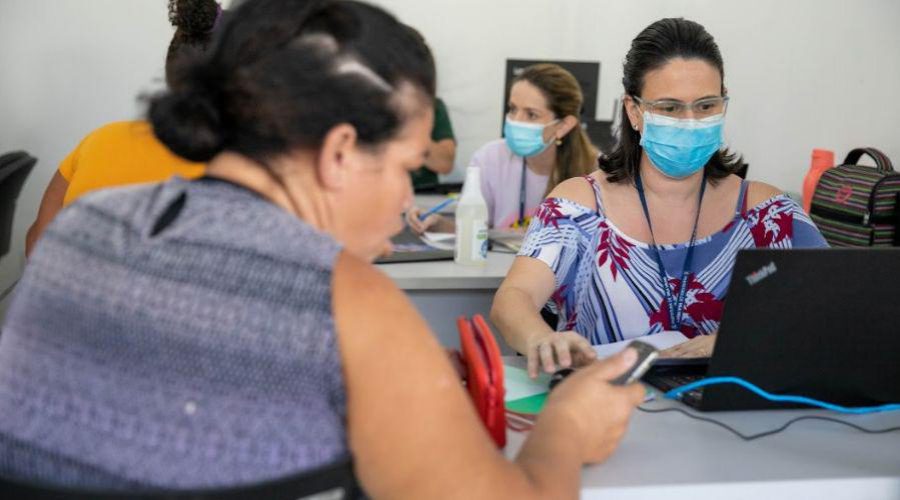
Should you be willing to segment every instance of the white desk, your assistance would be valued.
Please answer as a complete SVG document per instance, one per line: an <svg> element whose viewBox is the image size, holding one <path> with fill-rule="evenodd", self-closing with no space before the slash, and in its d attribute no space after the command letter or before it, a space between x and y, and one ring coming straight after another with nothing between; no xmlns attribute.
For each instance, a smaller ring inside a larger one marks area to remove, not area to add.
<svg viewBox="0 0 900 500"><path fill-rule="evenodd" d="M508 253L489 252L485 267L470 267L458 265L451 260L428 262L381 264L377 267L391 277L400 288L404 290L422 315L424 316L442 344L449 347L458 347L458 335L456 327L456 318L461 315L469 316L480 313L488 318L494 294L504 278L515 256ZM511 352L503 343L498 334L498 341L505 352Z"/></svg>
<svg viewBox="0 0 900 500"><path fill-rule="evenodd" d="M607 462L584 468L582 475L582 499L723 499L734 500L821 499L825 500L900 499L900 432L881 434L866 434L839 424L822 421L800 421L779 434L747 442L712 424L693 420L679 413L649 414L636 411L628 431L619 448ZM747 412L705 413L701 415L721 420L746 434L775 429L793 417L808 414L821 414L850 421L864 427L874 429L900 426L900 412L856 416L840 415L830 412L784 410ZM512 458L521 446L525 434L509 431L505 454ZM671 400L659 400L644 404L653 408L681 405Z"/></svg>

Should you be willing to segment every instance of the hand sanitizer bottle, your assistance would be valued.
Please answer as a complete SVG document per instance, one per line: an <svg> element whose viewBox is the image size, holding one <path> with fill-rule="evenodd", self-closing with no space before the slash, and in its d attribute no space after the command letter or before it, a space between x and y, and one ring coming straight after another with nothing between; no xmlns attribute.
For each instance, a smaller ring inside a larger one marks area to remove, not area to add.
<svg viewBox="0 0 900 500"><path fill-rule="evenodd" d="M455 212L456 235L455 262L464 265L483 266L486 260L488 241L487 216L487 206L481 192L480 171L478 167L469 166L467 171L462 193Z"/></svg>

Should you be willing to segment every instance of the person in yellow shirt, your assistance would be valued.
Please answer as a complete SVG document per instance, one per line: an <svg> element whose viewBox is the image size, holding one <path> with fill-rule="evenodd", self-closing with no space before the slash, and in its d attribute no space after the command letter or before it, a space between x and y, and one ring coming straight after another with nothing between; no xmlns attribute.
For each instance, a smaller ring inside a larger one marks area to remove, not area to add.
<svg viewBox="0 0 900 500"><path fill-rule="evenodd" d="M156 138L149 123L142 121L120 121L105 125L93 131L62 161L44 193L36 219L27 232L25 254L29 256L43 231L63 208L81 196L94 190L132 184L163 181L175 175L193 179L204 174L204 164L191 162L175 155ZM213 31L223 12L219 4L213 0L168 0L169 19L176 29L166 57L166 79L171 85L179 54L206 49Z"/></svg>
<svg viewBox="0 0 900 500"><path fill-rule="evenodd" d="M58 173L68 184L62 204L66 206L85 193L106 187L165 180L174 175L192 178L202 175L204 171L204 164L190 162L177 156L157 140L149 123L142 121L121 121L105 125L92 132L60 163Z"/></svg>

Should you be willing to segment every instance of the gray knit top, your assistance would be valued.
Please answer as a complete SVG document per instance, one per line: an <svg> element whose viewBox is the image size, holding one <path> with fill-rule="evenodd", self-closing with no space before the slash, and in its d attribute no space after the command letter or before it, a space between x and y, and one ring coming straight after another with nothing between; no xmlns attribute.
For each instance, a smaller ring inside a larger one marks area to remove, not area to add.
<svg viewBox="0 0 900 500"><path fill-rule="evenodd" d="M340 246L328 237L251 192L222 180L172 180L165 183L109 190L86 196L59 214L43 236L20 281L0 335L0 475L67 486L115 488L225 486L276 478L347 458L344 384L332 313L332 271Z"/></svg>

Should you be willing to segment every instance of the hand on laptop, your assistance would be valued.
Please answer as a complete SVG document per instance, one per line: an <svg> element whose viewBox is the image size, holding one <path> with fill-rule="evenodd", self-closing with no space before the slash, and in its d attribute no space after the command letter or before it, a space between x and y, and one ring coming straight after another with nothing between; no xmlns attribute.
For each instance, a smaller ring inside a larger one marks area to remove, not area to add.
<svg viewBox="0 0 900 500"><path fill-rule="evenodd" d="M716 333L708 335L701 335L682 343L664 350L660 352L660 358L702 358L711 357L715 346Z"/></svg>

